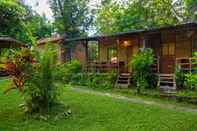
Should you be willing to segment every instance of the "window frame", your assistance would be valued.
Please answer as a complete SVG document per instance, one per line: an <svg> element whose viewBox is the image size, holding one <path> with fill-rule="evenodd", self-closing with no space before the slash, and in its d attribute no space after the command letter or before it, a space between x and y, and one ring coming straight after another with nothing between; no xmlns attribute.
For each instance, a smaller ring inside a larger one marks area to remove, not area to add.
<svg viewBox="0 0 197 131"><path fill-rule="evenodd" d="M87 45L88 51L87 49L88 55L88 61L93 62L95 62L99 60L100 54L99 55L100 51L99 42L97 41L88 41ZM94 52L92 49L91 51L89 47L91 47L89 45L95 44L97 48L96 49L96 53L95 51L96 54L95 55L96 57L92 59L91 56L93 54L90 54Z"/></svg>
<svg viewBox="0 0 197 131"><path fill-rule="evenodd" d="M118 58L118 49L116 47L109 47L109 48L107 48L107 61L111 63L111 59L113 56L110 56L110 50L115 50L117 52L115 53L116 55L114 57L117 57ZM111 57L111 58L110 57Z"/></svg>
<svg viewBox="0 0 197 131"><path fill-rule="evenodd" d="M175 56L176 53L175 54L176 46L174 42L167 42L162 44L162 49L161 50L162 50L162 53L161 54L162 54L162 56ZM164 46L166 48L165 51L164 51ZM172 44L173 46L171 46ZM167 51L166 53L165 51ZM167 49L167 50L166 49ZM164 52L165 52L165 53Z"/></svg>

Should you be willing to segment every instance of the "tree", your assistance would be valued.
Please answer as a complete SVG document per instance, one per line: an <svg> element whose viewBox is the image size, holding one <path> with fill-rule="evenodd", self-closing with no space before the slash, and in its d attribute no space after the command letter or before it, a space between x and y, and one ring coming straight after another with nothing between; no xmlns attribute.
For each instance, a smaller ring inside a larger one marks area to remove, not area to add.
<svg viewBox="0 0 197 131"><path fill-rule="evenodd" d="M127 0L127 2L124 2L120 4L115 0L111 0L107 2L105 0L104 4L101 7L99 11L98 16L96 20L96 26L97 26L100 33L104 33L108 34L110 33L117 32L126 31L134 29L151 28L158 27L166 25L171 25L178 24L183 22L182 17L182 15L180 11L177 12L178 7L181 7L180 4L174 3L174 0L148 0L150 1L144 0Z"/></svg>
<svg viewBox="0 0 197 131"><path fill-rule="evenodd" d="M187 11L188 21L193 22L197 20L197 0L185 0L185 2L184 0Z"/></svg>
<svg viewBox="0 0 197 131"><path fill-rule="evenodd" d="M29 29L33 36L37 38L38 39L46 37L50 37L54 31L53 30L53 25L49 22L45 16L40 16L39 14L35 13L34 14L34 15L27 19L29 20L26 23L26 27L29 28Z"/></svg>
<svg viewBox="0 0 197 131"><path fill-rule="evenodd" d="M25 31L23 24L22 20L23 21L26 14L25 9L21 6L20 5L16 0L1 0L0 3L0 35L7 35L12 37L17 38L20 40L23 40L24 35L20 33Z"/></svg>
<svg viewBox="0 0 197 131"><path fill-rule="evenodd" d="M0 35L3 35L15 38L23 42L31 44L33 39L36 38L38 39L43 37L47 37L51 35L53 31L52 24L47 21L46 17L42 17L39 15L34 11L32 9L30 6L25 5L23 1L17 0L1 0L0 3Z"/></svg>
<svg viewBox="0 0 197 131"><path fill-rule="evenodd" d="M58 33L63 34L65 34L67 38L70 38L82 36L86 35L86 31L87 31L91 23L92 19L92 14L90 14L90 10L88 7L89 0L50 0L50 2L51 8L54 14L55 20L54 24L56 28Z"/></svg>

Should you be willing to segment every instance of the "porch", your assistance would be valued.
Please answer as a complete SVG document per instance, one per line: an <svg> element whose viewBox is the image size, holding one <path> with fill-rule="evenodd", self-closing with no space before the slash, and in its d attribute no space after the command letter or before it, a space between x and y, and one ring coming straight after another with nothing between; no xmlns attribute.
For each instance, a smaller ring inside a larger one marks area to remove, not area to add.
<svg viewBox="0 0 197 131"><path fill-rule="evenodd" d="M141 49L142 47L139 40L140 38L136 36L124 37L126 36L122 37L115 37L103 38L99 38L95 40L87 41L86 46L86 65L85 63L86 71L88 72L92 72L92 71L96 72L103 73L114 71L118 72L119 73L132 73L132 68L129 64L132 59L132 57L138 53L140 47Z"/></svg>
<svg viewBox="0 0 197 131"><path fill-rule="evenodd" d="M113 71L119 72L119 64L118 63L104 62L88 62L86 69L87 69L87 72L95 72L104 73L108 72Z"/></svg>

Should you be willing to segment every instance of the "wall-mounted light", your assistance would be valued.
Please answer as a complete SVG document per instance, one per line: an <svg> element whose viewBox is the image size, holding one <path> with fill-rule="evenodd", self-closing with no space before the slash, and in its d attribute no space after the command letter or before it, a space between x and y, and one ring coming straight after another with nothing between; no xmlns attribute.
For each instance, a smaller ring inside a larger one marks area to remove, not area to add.
<svg viewBox="0 0 197 131"><path fill-rule="evenodd" d="M125 47L131 46L131 42L129 41L123 41L123 43L121 44L124 48Z"/></svg>

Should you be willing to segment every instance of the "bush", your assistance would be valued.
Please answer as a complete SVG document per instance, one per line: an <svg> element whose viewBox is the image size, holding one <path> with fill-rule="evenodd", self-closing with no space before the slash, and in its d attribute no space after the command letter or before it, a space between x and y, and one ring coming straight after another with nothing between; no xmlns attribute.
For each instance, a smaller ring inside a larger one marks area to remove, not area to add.
<svg viewBox="0 0 197 131"><path fill-rule="evenodd" d="M76 85L81 86L87 86L91 88L101 88L106 89L113 88L117 77L117 73L116 72L112 72L103 74L94 72L93 73L89 73L85 72L85 74L82 70L82 66L80 62L76 60L72 60L70 63L62 64L64 65L59 65L55 72L56 76L56 80L60 80L68 84Z"/></svg>
<svg viewBox="0 0 197 131"><path fill-rule="evenodd" d="M193 90L197 90L197 74L195 74L189 73L185 75L186 78L184 83L187 88L188 86L188 88Z"/></svg>
<svg viewBox="0 0 197 131"><path fill-rule="evenodd" d="M55 67L54 58L53 60L54 52L50 49L46 49L43 55L39 58L37 62L38 62L35 68L36 70L33 69L33 71L32 75L25 85L28 88L25 88L26 98L26 102L28 109L28 111L33 112L45 113L49 112L49 111L53 105L57 103L57 88L55 85L53 70Z"/></svg>
<svg viewBox="0 0 197 131"><path fill-rule="evenodd" d="M196 60L193 61L193 65L195 65L195 67L193 67L192 72L197 74L197 65L196 67L197 64L197 52L194 52L193 56L194 60L195 58Z"/></svg>
<svg viewBox="0 0 197 131"><path fill-rule="evenodd" d="M141 89L151 87L151 83L155 83L157 82L156 78L157 80L156 75L155 77L151 77L154 76L154 74L151 67L154 63L155 59L154 58L153 50L151 49L142 49L137 55L132 58L131 63L134 75L133 74L134 79L135 84L136 83L137 88L137 92L140 93L141 91ZM150 78L154 78L155 79L150 79Z"/></svg>
<svg viewBox="0 0 197 131"><path fill-rule="evenodd" d="M67 63L59 65L58 66L55 70L55 77L56 75L55 79L58 80L62 81L66 83L72 83L73 81L80 82L80 81L82 78L83 77L82 72L82 66L80 62L76 60L73 60L69 63Z"/></svg>
<svg viewBox="0 0 197 131"><path fill-rule="evenodd" d="M87 82L86 86L90 87L91 88L98 88L105 89L109 89L113 88L117 77L117 73L116 72L112 72L110 73L102 74L96 73L88 74L87 77Z"/></svg>
<svg viewBox="0 0 197 131"><path fill-rule="evenodd" d="M178 66L177 64L175 73L176 75L176 83L178 88L183 88L184 86L184 82L186 78L185 77L185 73L181 71L181 68L179 64Z"/></svg>

